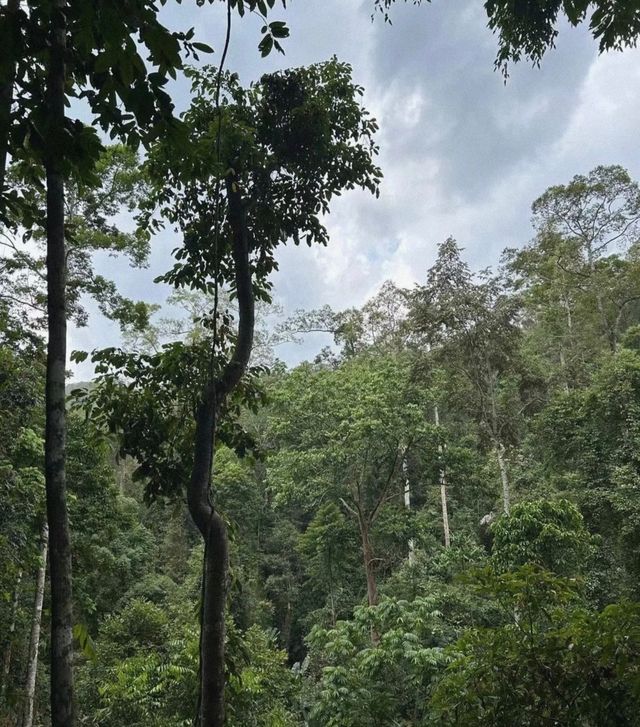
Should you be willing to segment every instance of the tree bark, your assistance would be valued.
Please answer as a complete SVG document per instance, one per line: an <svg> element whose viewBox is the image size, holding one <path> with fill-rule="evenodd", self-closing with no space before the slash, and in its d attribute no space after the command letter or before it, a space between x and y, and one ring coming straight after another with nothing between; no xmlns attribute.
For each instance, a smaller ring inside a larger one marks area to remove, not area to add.
<svg viewBox="0 0 640 727"><path fill-rule="evenodd" d="M15 78L16 70L16 61L12 60L5 82L0 87L0 197L4 193L11 121L11 108L13 104ZM10 34L15 36L18 13L20 6L20 0L9 0L3 10L6 20L11 29ZM15 53L16 48L9 48L8 52Z"/></svg>
<svg viewBox="0 0 640 727"><path fill-rule="evenodd" d="M49 531L46 521L41 530L41 542L40 563L37 574L33 613L28 655L28 661L25 691L25 703L23 712L22 727L33 727L33 718L40 635L43 601L44 597Z"/></svg>
<svg viewBox="0 0 640 727"><path fill-rule="evenodd" d="M408 471L406 459L406 453L402 460L402 467L404 482L404 504L406 509L410 512L411 508L411 487L408 475ZM413 538L409 538L408 543L408 560L409 564L413 564L415 557L415 542Z"/></svg>
<svg viewBox="0 0 640 727"><path fill-rule="evenodd" d="M45 404L46 414L45 441L45 480L50 543L51 603L51 727L74 727L72 655L72 574L71 547L66 500L65 450L66 446L65 376L66 360L66 262L65 245L64 184L60 160L63 154L63 134L65 119L65 86L66 4L64 0L57 0L54 4L51 22L51 35L47 90L50 137L50 151L46 161L47 209L47 285L48 339Z"/></svg>
<svg viewBox="0 0 640 727"><path fill-rule="evenodd" d="M508 471L505 456L505 447L501 442L497 441L495 446L497 459L500 473L502 486L503 506L504 512L508 514L510 510L510 485Z"/></svg>
<svg viewBox="0 0 640 727"><path fill-rule="evenodd" d="M570 390L568 372L564 350L561 345L559 352L559 359L562 373L563 381L563 389L566 394L568 394Z"/></svg>
<svg viewBox="0 0 640 727"><path fill-rule="evenodd" d="M365 516L359 515L359 522L363 555L363 561L367 586L368 606L374 606L378 604L378 599L377 582L375 572L375 561L371 544L369 526L364 517Z"/></svg>
<svg viewBox="0 0 640 727"><path fill-rule="evenodd" d="M496 398L496 375L493 371L489 371L489 390L491 409L490 431L494 443L496 454L502 485L503 507L505 513L509 514L510 504L510 485L506 461L504 456L506 451L500 437L500 429Z"/></svg>
<svg viewBox="0 0 640 727"><path fill-rule="evenodd" d="M616 334L610 323L604 307L603 297L597 284L594 285L594 280L596 272L596 263L591 243L587 243L587 258L595 293L597 309L600 315L602 328L611 352L615 353L617 349L617 341Z"/></svg>
<svg viewBox="0 0 640 727"><path fill-rule="evenodd" d="M13 595L11 611L11 617L3 655L2 680L0 687L0 700L4 700L8 684L11 666L11 661L19 600L20 588L22 577L22 571L20 570L17 576Z"/></svg>
<svg viewBox="0 0 640 727"><path fill-rule="evenodd" d="M187 496L189 511L205 542L200 649L200 692L198 722L200 727L223 727L225 719L224 691L225 683L225 615L228 569L228 540L224 521L216 511L210 498L210 486L214 459L216 424L226 397L235 389L246 370L252 349L255 316L249 253L249 239L245 205L239 187L230 174L226 180L229 220L233 236L232 248L239 313L238 333L233 354L218 380L212 378L207 384L197 411L193 466Z"/></svg>
<svg viewBox="0 0 640 727"><path fill-rule="evenodd" d="M447 485L446 472L443 460L444 449L442 444L438 444L438 452L441 461L439 471L440 493L443 528L443 536L445 548L450 548L450 531L447 501ZM437 404L434 407L434 422L436 426L440 426L439 411Z"/></svg>

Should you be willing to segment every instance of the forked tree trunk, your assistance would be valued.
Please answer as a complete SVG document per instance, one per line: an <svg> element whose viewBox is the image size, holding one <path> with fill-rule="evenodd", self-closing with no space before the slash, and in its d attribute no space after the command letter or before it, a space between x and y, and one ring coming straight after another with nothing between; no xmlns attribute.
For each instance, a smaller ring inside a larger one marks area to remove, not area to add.
<svg viewBox="0 0 640 727"><path fill-rule="evenodd" d="M15 633L21 583L22 577L22 571L20 570L17 575L13 593L10 622L4 647L2 673L2 682L0 686L0 700L4 700L7 690L11 666L11 660Z"/></svg>
<svg viewBox="0 0 640 727"><path fill-rule="evenodd" d="M52 8L50 53L47 86L50 137L50 154L46 161L47 209L47 283L48 341L46 375L45 480L50 543L51 601L51 727L73 727L74 720L72 657L72 575L71 548L66 499L65 452L66 436L65 383L66 351L66 275L64 193L64 184L60 159L63 153L63 132L65 120L65 89L66 1L56 0Z"/></svg>
<svg viewBox="0 0 640 727"><path fill-rule="evenodd" d="M36 578L36 583L32 622L29 645L27 672L25 690L25 703L23 712L22 727L33 727L33 718L40 637L42 610L44 597L49 531L46 521L41 530L40 562Z"/></svg>

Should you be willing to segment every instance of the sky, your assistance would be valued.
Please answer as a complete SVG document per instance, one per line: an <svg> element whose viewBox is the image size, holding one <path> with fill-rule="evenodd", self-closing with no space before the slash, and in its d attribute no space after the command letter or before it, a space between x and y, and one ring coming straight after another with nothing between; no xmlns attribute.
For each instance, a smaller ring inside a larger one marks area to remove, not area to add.
<svg viewBox="0 0 640 727"><path fill-rule="evenodd" d="M379 121L380 163L384 176L379 199L358 190L335 199L326 223L331 239L329 247L283 246L278 256L280 268L274 279L274 296L287 314L328 304L337 309L364 304L388 278L404 287L423 281L441 240L455 236L473 270L497 264L502 249L526 244L531 239L530 204L549 186L566 182L600 164L621 164L640 180L640 146L637 135L640 118L640 49L600 55L586 27L561 26L556 49L546 55L539 69L523 63L512 67L507 84L493 65L498 42L488 28L482 0L437 0L421 6L396 2L389 25L379 16L371 20L373 0L289 0L287 10L275 8L271 18L286 20L292 34L284 43L286 54L262 59L257 50L261 23L257 17L234 18L227 67L248 83L268 71L327 60L334 55L352 65L354 81L365 88L364 104ZM169 290L151 281L171 265L170 251L181 242L165 233L153 241L150 265L147 270L133 270L114 258L97 259L99 271L115 279L124 295L161 303ZM220 2L200 7L189 1L165 6L164 20L171 29L195 28L196 38L219 50L206 61L217 64L224 37L224 7ZM94 313L88 328L71 330L70 349L87 349L119 343L116 327ZM299 346L284 345L277 354L291 365L317 352L327 341L313 336ZM178 82L172 90L178 109L188 105L188 85ZM89 378L92 372L87 362L73 372L76 379Z"/></svg>

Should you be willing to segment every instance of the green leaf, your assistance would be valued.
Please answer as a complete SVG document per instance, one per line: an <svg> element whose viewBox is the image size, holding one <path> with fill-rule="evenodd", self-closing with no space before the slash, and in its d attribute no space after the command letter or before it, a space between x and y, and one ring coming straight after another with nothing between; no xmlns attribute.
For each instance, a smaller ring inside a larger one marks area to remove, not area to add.
<svg viewBox="0 0 640 727"><path fill-rule="evenodd" d="M214 53L214 49L210 46L207 44L200 42L193 42L192 45L194 48L204 53Z"/></svg>

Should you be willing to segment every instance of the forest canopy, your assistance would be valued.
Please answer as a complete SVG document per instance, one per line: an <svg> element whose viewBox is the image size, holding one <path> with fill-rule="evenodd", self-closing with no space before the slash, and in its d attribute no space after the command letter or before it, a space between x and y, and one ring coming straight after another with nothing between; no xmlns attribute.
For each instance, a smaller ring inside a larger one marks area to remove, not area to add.
<svg viewBox="0 0 640 727"><path fill-rule="evenodd" d="M287 243L320 260L336 236L328 218L341 197L377 203L383 183L379 128L353 66L337 58L263 73L245 83L230 65L232 27L257 17L256 58L286 51L285 0L227 0L219 4L224 44L215 49L190 30L173 31L154 2L8 1L1 6L0 123L0 726L279 727L638 725L640 697L640 185L623 165L603 163L549 187L531 201L531 228L484 268L477 264L477 240L447 237L434 244L431 260L414 255L411 284L390 279L355 307L328 303L283 310L274 283ZM563 14L572 26L587 21L602 51L634 45L638 19L634 3L485 3L490 28L498 33L498 68L525 58L539 64ZM126 295L121 270L152 267L156 287ZM90 350L70 350L70 334L91 323ZM283 360L281 346L303 342L310 354L300 363ZM158 272L155 245L172 239L171 264ZM177 112L172 83L190 86L184 110ZM69 366L91 364L91 381L73 381ZM306 295L303 262L289 282ZM372 0L371 11L390 12L393 0ZM106 320L120 343L106 346Z"/></svg>

